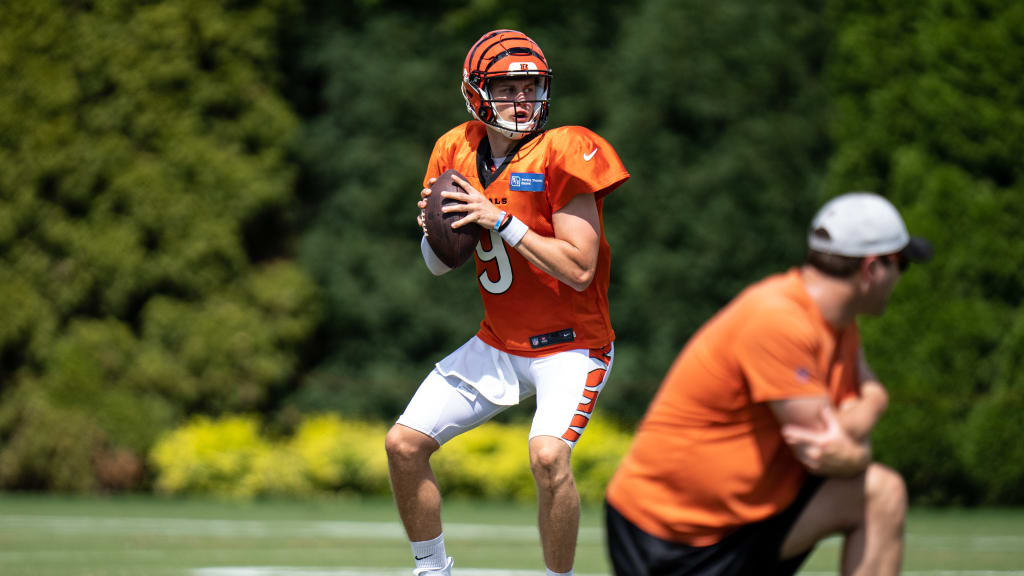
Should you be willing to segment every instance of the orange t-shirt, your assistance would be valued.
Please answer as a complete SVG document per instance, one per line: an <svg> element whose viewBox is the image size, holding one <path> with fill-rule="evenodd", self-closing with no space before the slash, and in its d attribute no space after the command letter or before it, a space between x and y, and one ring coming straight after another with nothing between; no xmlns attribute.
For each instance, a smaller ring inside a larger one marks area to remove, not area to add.
<svg viewBox="0 0 1024 576"><path fill-rule="evenodd" d="M796 496L807 474L781 436L780 427L767 403L788 398L827 395L834 405L859 393L858 362L859 338L856 323L838 332L827 324L805 290L798 268L766 279L746 289L698 331L674 362L640 425L632 445L609 484L606 495L610 504L640 529L656 537L693 546L712 545L740 526L767 518L785 509Z"/></svg>
<svg viewBox="0 0 1024 576"><path fill-rule="evenodd" d="M489 185L484 188L478 169L478 147L487 134L483 123L472 121L456 127L439 138L434 147L423 183L452 167L501 209L517 217L538 234L553 237L552 215L580 194L594 194L601 220L600 243L596 273L592 282L584 291L578 292L528 262L517 250L506 245L496 231L482 229L475 256L477 278L486 314L476 335L491 346L520 356L540 356L571 349L604 347L614 339L609 316L607 293L609 280L610 250L603 229L603 198L630 177L614 149L601 137L587 129L576 126L562 127L543 132L524 143L497 171Z"/></svg>

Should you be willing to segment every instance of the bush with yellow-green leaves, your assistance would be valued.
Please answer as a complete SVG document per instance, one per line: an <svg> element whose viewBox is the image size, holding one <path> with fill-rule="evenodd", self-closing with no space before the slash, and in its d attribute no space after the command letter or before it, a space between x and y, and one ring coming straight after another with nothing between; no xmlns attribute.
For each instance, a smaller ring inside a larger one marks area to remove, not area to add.
<svg viewBox="0 0 1024 576"><path fill-rule="evenodd" d="M306 494L311 491L312 485L304 469L301 457L287 446L273 443L260 436L258 419L250 416L230 416L217 421L204 417L198 417L185 426L162 437L151 451L150 458L157 471L155 489L167 494L196 493L245 498L260 495L277 495Z"/></svg>
<svg viewBox="0 0 1024 576"><path fill-rule="evenodd" d="M225 497L289 496L298 497L342 492L369 495L389 494L388 468L383 444L388 425L343 419L333 414L308 415L291 438L269 439L260 433L260 420L252 416L228 416L216 421L202 416L160 438L149 456L156 472L156 490L168 494L206 494ZM488 423L451 441L431 458L443 494L498 500L533 501L536 492L528 461L528 425ZM619 429L599 420L591 424L574 450L573 463L577 486L583 502L599 503L608 480L628 446L631 438Z"/></svg>

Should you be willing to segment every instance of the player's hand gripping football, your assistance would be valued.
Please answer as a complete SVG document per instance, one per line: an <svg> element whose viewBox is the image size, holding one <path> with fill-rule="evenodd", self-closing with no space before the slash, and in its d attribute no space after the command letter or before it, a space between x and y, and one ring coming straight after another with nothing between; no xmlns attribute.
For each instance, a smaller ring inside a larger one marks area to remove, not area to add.
<svg viewBox="0 0 1024 576"><path fill-rule="evenodd" d="M429 187L428 187L421 190L421 198L417 203L419 210L416 220L418 225L421 229L425 237L428 234L425 220L425 210L427 206L426 198L432 193ZM438 178L430 178L428 182L428 186L432 185Z"/></svg>
<svg viewBox="0 0 1024 576"><path fill-rule="evenodd" d="M455 175L452 180L463 191L448 191L442 192L442 198L450 198L462 204L453 203L442 207L442 211L446 213L453 212L466 212L465 216L452 224L452 228L458 228L475 223L487 229L492 229L502 212L485 196L467 181Z"/></svg>

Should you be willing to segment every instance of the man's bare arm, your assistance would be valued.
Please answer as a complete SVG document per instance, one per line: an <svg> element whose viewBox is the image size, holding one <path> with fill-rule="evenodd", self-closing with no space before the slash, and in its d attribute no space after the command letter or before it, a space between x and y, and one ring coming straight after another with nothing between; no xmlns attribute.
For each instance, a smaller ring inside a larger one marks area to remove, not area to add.
<svg viewBox="0 0 1024 576"><path fill-rule="evenodd" d="M783 437L799 461L812 473L827 476L852 476L867 468L872 458L870 443L859 441L845 431L827 398L822 396L794 398L770 402L770 407L781 427Z"/></svg>
<svg viewBox="0 0 1024 576"><path fill-rule="evenodd" d="M860 397L849 399L841 404L838 411L839 421L845 431L859 441L866 441L869 437L871 431L887 408L888 404L888 393L876 376L867 361L862 347L858 354L858 368L860 383Z"/></svg>

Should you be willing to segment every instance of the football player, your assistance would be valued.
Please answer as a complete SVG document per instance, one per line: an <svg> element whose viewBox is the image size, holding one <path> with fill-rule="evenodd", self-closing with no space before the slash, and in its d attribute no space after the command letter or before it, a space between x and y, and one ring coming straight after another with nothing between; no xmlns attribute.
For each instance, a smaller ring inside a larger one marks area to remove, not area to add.
<svg viewBox="0 0 1024 576"><path fill-rule="evenodd" d="M442 444L535 394L537 407L529 436L529 463L538 489L539 529L548 575L572 575L579 516L579 501L570 466L570 453L588 424L613 362L613 336L607 300L610 250L604 234L602 212L604 198L630 176L609 143L585 127L569 126L546 130L552 72L539 46L521 31L497 30L484 34L469 50L463 68L462 92L472 120L451 129L437 140L428 164L419 201L421 228L430 184L443 172L453 168L465 177L454 179L459 189L441 194L460 203L442 208L463 215L452 226L478 228L479 240L475 254L476 275L485 313L478 332L467 343L435 365L387 435L386 446L394 497L413 550L416 575L449 576L453 562L446 554L440 514L441 497L428 459ZM436 276L448 271L423 238L421 248L427 266Z"/></svg>

